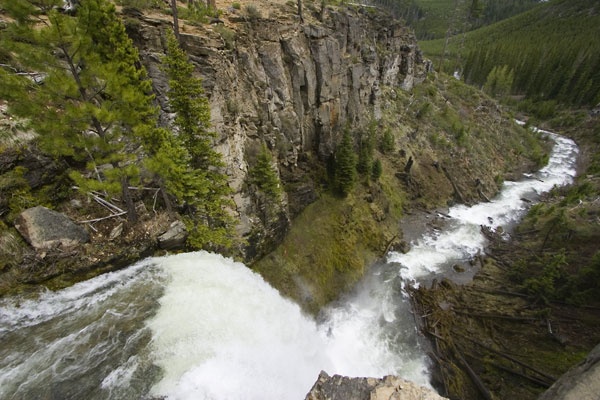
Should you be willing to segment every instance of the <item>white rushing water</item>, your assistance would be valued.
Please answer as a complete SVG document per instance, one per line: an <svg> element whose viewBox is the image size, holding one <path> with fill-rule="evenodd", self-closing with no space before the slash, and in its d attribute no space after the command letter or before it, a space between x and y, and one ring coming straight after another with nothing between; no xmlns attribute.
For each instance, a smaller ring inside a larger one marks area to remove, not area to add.
<svg viewBox="0 0 600 400"><path fill-rule="evenodd" d="M552 136L557 143L546 168L520 182L507 182L500 196L492 201L471 207L459 206L450 209L445 229L426 234L412 244L412 250L406 254L390 253L388 263L373 267L351 295L324 310L317 321L302 314L297 304L283 298L257 275L241 264L215 254L200 252L148 259L124 270L100 276L61 291L43 293L36 301L17 297L0 299L0 399L56 398L61 399L140 399L166 396L170 399L303 399L321 370L352 376L377 376L395 374L428 386L428 364L403 287L407 281L417 281L448 271L452 264L467 260L485 247L485 241L480 232L480 224L495 228L509 225L522 216L529 203L520 200L571 182L575 172L576 145L568 139Z"/></svg>
<svg viewBox="0 0 600 400"><path fill-rule="evenodd" d="M435 230L426 234L412 245L411 251L406 254L390 253L387 261L401 265L401 276L407 280L415 280L443 272L448 272L448 266L470 260L487 245L485 239L481 232L481 225L494 229L513 226L522 217L530 205L530 200L555 187L571 184L576 173L576 159L579 150L573 140L545 131L540 131L556 142L546 167L533 174L525 175L520 182L505 182L500 194L490 202L480 203L473 206L458 205L451 208L443 231Z"/></svg>

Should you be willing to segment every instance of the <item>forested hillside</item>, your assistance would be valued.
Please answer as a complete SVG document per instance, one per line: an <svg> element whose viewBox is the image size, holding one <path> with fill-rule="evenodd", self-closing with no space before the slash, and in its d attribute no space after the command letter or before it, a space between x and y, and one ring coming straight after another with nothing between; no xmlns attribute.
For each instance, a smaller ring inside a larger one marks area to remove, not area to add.
<svg viewBox="0 0 600 400"><path fill-rule="evenodd" d="M438 68L447 71L461 71L466 82L485 87L493 95L524 95L533 100L553 100L575 106L592 106L600 102L600 9L600 3L593 0L554 0L523 14L467 34L464 39L453 38L446 47L443 40L422 43L424 51L437 62Z"/></svg>
<svg viewBox="0 0 600 400"><path fill-rule="evenodd" d="M442 38L448 33L452 35L458 34L508 18L528 10L539 4L540 0L411 0L373 0L373 3L391 10L397 17L401 17L414 29L418 39L423 40Z"/></svg>

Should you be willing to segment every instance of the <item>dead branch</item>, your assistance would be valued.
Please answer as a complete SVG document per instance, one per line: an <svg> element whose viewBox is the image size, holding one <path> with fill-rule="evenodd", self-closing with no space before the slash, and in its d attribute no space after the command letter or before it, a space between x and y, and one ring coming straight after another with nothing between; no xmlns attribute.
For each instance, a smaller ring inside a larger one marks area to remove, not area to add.
<svg viewBox="0 0 600 400"><path fill-rule="evenodd" d="M92 223L97 222L108 219L121 216L127 214L126 210L125 212L124 210L123 212L115 214L112 214L108 216L98 218L87 220L82 221L78 221L78 223Z"/></svg>

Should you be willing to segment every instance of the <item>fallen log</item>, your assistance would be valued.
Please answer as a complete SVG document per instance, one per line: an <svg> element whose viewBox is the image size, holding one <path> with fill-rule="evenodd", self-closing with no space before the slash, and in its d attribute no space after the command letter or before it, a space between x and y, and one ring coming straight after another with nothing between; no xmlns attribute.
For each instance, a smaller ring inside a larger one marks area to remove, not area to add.
<svg viewBox="0 0 600 400"><path fill-rule="evenodd" d="M510 355L495 349L487 345L467 336L462 334L458 332L453 332L453 333L464 338L493 353L503 357L515 363L532 371L545 378L554 382L557 378L542 371L541 371L534 367L513 357Z"/></svg>
<svg viewBox="0 0 600 400"><path fill-rule="evenodd" d="M465 370L484 399L488 400L492 400L492 396L486 386L464 358L455 346L456 358L462 363Z"/></svg>

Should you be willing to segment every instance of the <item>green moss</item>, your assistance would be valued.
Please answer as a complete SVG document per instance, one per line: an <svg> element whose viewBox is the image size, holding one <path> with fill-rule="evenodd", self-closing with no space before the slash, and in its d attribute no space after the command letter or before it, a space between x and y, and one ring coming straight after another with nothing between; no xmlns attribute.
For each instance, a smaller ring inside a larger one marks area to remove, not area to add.
<svg viewBox="0 0 600 400"><path fill-rule="evenodd" d="M365 266L373 262L381 253L386 240L386 226L397 226L393 224L382 224L375 219L371 207L362 198L365 194L365 186L359 186L343 200L326 194L309 206L295 219L291 229L284 241L274 252L251 266L283 294L296 300L311 312L317 312L322 306L335 299L342 293L350 289L363 275Z"/></svg>

